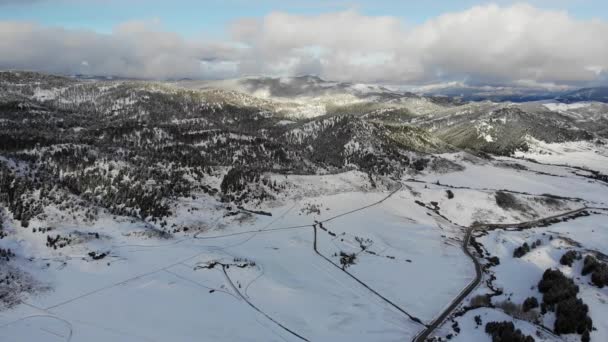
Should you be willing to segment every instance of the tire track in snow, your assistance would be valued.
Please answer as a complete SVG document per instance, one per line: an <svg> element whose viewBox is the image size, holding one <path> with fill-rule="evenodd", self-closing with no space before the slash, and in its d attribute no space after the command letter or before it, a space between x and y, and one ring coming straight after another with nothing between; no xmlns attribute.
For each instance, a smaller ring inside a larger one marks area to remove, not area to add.
<svg viewBox="0 0 608 342"><path fill-rule="evenodd" d="M251 307L258 312L287 332L301 340L305 341L310 342L310 341L292 330L288 328L270 316L248 300L238 289L234 284L228 274L226 270L226 266L222 264L222 269L227 281L233 289L239 296L245 302Z"/></svg>
<svg viewBox="0 0 608 342"><path fill-rule="evenodd" d="M416 323L426 327L428 326L417 317L412 315L401 307L378 292L361 280L332 261L317 250L317 224L322 223L326 223L341 217L352 214L383 203L403 188L403 184L399 182L399 187L380 200L365 206L340 214L318 222L311 226L314 228L314 236L313 249L315 253L326 261L340 270L368 290L392 307L406 316L411 320Z"/></svg>

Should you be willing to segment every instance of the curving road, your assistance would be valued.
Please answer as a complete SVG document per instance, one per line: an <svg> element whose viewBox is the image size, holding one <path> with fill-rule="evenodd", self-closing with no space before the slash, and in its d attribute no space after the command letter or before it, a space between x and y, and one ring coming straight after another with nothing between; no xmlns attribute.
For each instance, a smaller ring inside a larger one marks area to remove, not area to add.
<svg viewBox="0 0 608 342"><path fill-rule="evenodd" d="M586 207L580 208L560 214L535 220L525 222L506 224L475 224L468 227L462 245L463 252L473 261L475 268L476 275L473 281L465 288L461 292L443 312L421 332L412 340L415 342L422 342L426 341L430 334L444 322L448 317L479 284L481 282L483 273L479 260L470 252L468 248L471 237L474 231L478 229L490 230L515 227L518 228L529 228L552 221L553 220L577 214L590 209L600 209L602 210L606 208Z"/></svg>

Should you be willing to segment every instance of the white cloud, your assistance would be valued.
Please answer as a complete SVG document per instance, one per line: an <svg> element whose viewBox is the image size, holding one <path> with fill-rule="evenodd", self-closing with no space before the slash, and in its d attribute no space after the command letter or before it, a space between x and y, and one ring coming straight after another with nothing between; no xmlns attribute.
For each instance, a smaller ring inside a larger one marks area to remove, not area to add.
<svg viewBox="0 0 608 342"><path fill-rule="evenodd" d="M230 41L222 42L190 41L177 34L159 30L159 22L129 22L115 28L111 34L100 34L88 31L51 28L23 22L0 22L0 67L32 69L67 73L86 72L92 74L155 78L181 77L214 78L251 74L287 75L313 73L328 79L371 82L379 81L406 84L420 84L464 79L478 83L546 84L553 85L592 83L605 80L608 66L608 24L597 20L576 20L564 12L540 9L524 4L506 6L490 5L474 7L465 11L445 14L416 26L406 26L403 21L394 17L365 16L353 10L309 16L275 12L258 19L242 19L229 26Z"/></svg>
<svg viewBox="0 0 608 342"><path fill-rule="evenodd" d="M293 61L289 65L294 68L293 60L299 57L310 60L310 56L295 51L304 46L315 46L324 53L317 57L321 66L321 74L334 79L373 81L379 80L406 83L435 81L465 78L495 82L504 81L529 80L564 83L592 81L608 67L608 25L598 21L577 21L563 12L541 10L528 5L518 4L507 7L494 5L478 6L462 12L445 14L418 26L406 28L397 19L389 17L367 17L351 11L314 16L302 16L279 13L272 14L259 21L248 20L236 23L232 30L236 39L247 44L251 51L246 67L256 66L261 73L274 71L270 68L286 58Z"/></svg>
<svg viewBox="0 0 608 342"><path fill-rule="evenodd" d="M0 22L0 68L36 70L66 74L84 73L98 75L110 75L130 77L149 78L206 77L201 66L202 61L208 64L222 63L237 55L237 49L225 43L198 43L188 41L176 34L153 29L157 22L129 22L115 28L111 34L101 34L90 31L47 27L25 22Z"/></svg>
<svg viewBox="0 0 608 342"><path fill-rule="evenodd" d="M604 37L608 34L608 24L594 21L576 21L563 12L544 11L522 4L504 8L493 5L473 8L465 12L443 15L411 31L411 45L414 50L420 52L420 59L426 69L437 69L449 75L462 74L478 78L517 79L528 79L543 82L562 82L591 81L597 74L589 70L589 66L598 66L605 69L608 64L608 45Z"/></svg>
<svg viewBox="0 0 608 342"><path fill-rule="evenodd" d="M244 73L293 73L300 68L298 61L309 64L316 64L320 74L330 79L343 79L380 80L397 71L390 65L394 62L401 45L405 44L406 32L401 20L391 17L368 17L353 11L347 11L316 16L303 16L284 13L272 13L260 20L245 19L234 23L231 30L233 38L249 47L249 53L241 65ZM285 66L286 70L277 70L277 66Z"/></svg>

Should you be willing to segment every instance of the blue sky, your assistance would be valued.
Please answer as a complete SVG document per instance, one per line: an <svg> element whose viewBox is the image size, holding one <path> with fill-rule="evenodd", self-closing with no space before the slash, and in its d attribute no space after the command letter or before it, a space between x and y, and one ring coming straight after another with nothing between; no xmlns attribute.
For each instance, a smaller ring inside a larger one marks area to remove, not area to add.
<svg viewBox="0 0 608 342"><path fill-rule="evenodd" d="M507 5L518 2L505 0L491 1L465 0L326 0L296 0L175 0L169 1L155 0L0 0L0 20L32 21L46 25L70 28L84 28L107 33L116 25L129 20L139 20L158 19L163 24L163 29L189 36L201 34L219 36L223 34L227 25L233 21L245 17L261 17L274 11L281 11L296 14L312 15L348 9L354 9L365 15L376 16L394 16L400 18L407 24L418 24L444 13L464 10L476 5L492 3ZM563 10L578 19L608 19L608 0L537 0L527 2L539 8Z"/></svg>

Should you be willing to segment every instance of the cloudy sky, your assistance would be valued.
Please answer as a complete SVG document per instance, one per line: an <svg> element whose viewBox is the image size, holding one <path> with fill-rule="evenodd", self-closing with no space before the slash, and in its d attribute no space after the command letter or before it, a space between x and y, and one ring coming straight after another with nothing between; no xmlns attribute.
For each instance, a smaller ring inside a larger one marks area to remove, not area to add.
<svg viewBox="0 0 608 342"><path fill-rule="evenodd" d="M188 78L207 79L230 78L246 75L266 75L277 76L313 74L332 80L418 85L448 82L463 82L471 84L512 84L551 87L608 84L608 2L604 0L540 0L524 2L502 1L487 2L468 0L326 0L171 0L0 0L0 69L24 69L66 74L81 74L160 79Z"/></svg>

